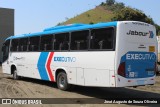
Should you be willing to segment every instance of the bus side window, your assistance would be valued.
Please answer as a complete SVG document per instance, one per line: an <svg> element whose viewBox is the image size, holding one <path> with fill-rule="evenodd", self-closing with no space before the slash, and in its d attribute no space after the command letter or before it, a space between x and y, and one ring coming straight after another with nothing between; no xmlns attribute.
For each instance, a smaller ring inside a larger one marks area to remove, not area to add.
<svg viewBox="0 0 160 107"><path fill-rule="evenodd" d="M40 37L38 36L34 37L30 37L29 44L29 51L39 51L39 45Z"/></svg>
<svg viewBox="0 0 160 107"><path fill-rule="evenodd" d="M113 34L114 29L112 28L103 28L99 29L93 29L91 32L91 40L90 44L91 42L90 47L92 49L113 49L113 40L114 32Z"/></svg>
<svg viewBox="0 0 160 107"><path fill-rule="evenodd" d="M64 33L60 34L56 34L55 36L54 45L54 49L57 50L69 50L69 33Z"/></svg>
<svg viewBox="0 0 160 107"><path fill-rule="evenodd" d="M53 35L42 35L41 37L40 50L43 51L53 50Z"/></svg>
<svg viewBox="0 0 160 107"><path fill-rule="evenodd" d="M11 51L15 51L14 52L18 51L19 45L19 39L12 39L11 47Z"/></svg>
<svg viewBox="0 0 160 107"><path fill-rule="evenodd" d="M83 31L79 31L73 32L71 34L71 50L84 50L88 49L88 41L89 31L87 30Z"/></svg>
<svg viewBox="0 0 160 107"><path fill-rule="evenodd" d="M28 39L29 38L21 38L19 41L19 46L18 51L27 51Z"/></svg>

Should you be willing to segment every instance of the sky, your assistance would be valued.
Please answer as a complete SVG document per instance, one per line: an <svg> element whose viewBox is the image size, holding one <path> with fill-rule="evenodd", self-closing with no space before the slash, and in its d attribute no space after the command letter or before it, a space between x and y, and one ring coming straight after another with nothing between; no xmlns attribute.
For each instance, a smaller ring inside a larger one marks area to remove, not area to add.
<svg viewBox="0 0 160 107"><path fill-rule="evenodd" d="M66 20L84 12L94 8L100 4L101 2L105 2L107 0L0 0L0 7L5 8L10 8L15 9L15 35L30 33L36 32L40 32L44 30L45 28L52 27L56 25L60 22L66 21ZM160 5L160 0L115 0L118 2L122 2L127 6L129 6L133 8L136 8L143 11L146 15L150 16L159 26L160 24L160 8L159 3Z"/></svg>

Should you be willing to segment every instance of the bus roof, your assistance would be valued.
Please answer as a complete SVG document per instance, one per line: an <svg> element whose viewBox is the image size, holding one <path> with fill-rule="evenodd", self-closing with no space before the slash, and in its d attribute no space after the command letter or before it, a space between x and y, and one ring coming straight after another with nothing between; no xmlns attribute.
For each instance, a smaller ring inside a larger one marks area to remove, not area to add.
<svg viewBox="0 0 160 107"><path fill-rule="evenodd" d="M109 27L113 27L111 26L115 27L117 26L117 22L116 21L114 22L106 22L94 24L73 24L58 26L53 27L44 29L44 31L36 33L25 34L19 35L11 36L5 40L11 39L20 38L22 38L36 36L38 36L50 34L62 33L74 31L89 29L96 28Z"/></svg>

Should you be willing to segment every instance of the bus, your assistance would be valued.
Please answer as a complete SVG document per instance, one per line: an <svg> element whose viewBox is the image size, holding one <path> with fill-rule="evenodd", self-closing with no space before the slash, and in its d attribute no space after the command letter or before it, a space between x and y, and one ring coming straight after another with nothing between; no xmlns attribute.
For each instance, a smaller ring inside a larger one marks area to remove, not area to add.
<svg viewBox="0 0 160 107"><path fill-rule="evenodd" d="M6 39L2 49L3 53L3 60L2 65L3 73L13 75L13 79L17 79L20 77L25 77L49 81L57 83L57 87L62 90L66 90L70 89L74 85L86 86L95 87L120 87L153 85L155 83L157 55L157 47L156 30L154 26L143 22L135 21L117 21L113 22L106 22L94 24L81 24L81 23L58 26L53 27L44 29L42 32L19 35L10 37Z"/></svg>

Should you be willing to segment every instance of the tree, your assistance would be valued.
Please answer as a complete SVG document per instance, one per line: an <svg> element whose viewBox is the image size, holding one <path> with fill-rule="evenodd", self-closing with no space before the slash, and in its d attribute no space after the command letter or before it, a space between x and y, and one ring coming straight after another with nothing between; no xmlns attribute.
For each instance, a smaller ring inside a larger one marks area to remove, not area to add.
<svg viewBox="0 0 160 107"><path fill-rule="evenodd" d="M115 2L115 0L106 0L106 4L110 6L114 4Z"/></svg>
<svg viewBox="0 0 160 107"><path fill-rule="evenodd" d="M100 6L104 6L105 4L103 1L100 5Z"/></svg>
<svg viewBox="0 0 160 107"><path fill-rule="evenodd" d="M88 24L94 24L92 21Z"/></svg>
<svg viewBox="0 0 160 107"><path fill-rule="evenodd" d="M114 4L110 6L108 5L107 4L107 9L108 9L115 12L119 11L125 7L124 3L114 3Z"/></svg>
<svg viewBox="0 0 160 107"><path fill-rule="evenodd" d="M159 37L160 33L160 26L156 24L155 23L156 31L156 32Z"/></svg>
<svg viewBox="0 0 160 107"><path fill-rule="evenodd" d="M125 4L121 2L122 3L116 3L115 5L115 9L119 11L120 10L124 8L125 6Z"/></svg>
<svg viewBox="0 0 160 107"><path fill-rule="evenodd" d="M140 21L152 24L154 24L154 20L153 22L152 18L148 17L141 11L137 9L134 9L127 7L122 9L118 12L117 12L115 16L112 20L113 21L117 21L115 20L119 21L130 20L136 21Z"/></svg>
<svg viewBox="0 0 160 107"><path fill-rule="evenodd" d="M160 35L160 26L154 23L153 19L151 18L141 11L137 9L133 9L128 7L124 7L126 8L122 8L119 12L118 11L113 19L112 17L112 21L122 21L129 20L136 21L140 21L148 23L154 25L156 28L157 35Z"/></svg>
<svg viewBox="0 0 160 107"><path fill-rule="evenodd" d="M55 26L59 26L63 24L62 23L59 23Z"/></svg>

